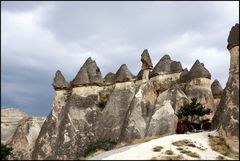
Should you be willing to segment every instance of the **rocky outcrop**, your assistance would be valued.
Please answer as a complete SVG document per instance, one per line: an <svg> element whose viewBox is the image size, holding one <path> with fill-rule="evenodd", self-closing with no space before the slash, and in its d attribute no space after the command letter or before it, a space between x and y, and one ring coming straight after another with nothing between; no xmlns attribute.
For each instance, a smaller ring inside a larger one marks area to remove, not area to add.
<svg viewBox="0 0 240 161"><path fill-rule="evenodd" d="M12 137L19 123L19 121L23 119L24 118L28 117L27 113L24 112L16 108L8 108L4 109L1 109L1 143L8 144L12 139Z"/></svg>
<svg viewBox="0 0 240 161"><path fill-rule="evenodd" d="M169 55L164 55L159 61L153 69L152 71L152 75L151 77L161 74L167 74L171 73L171 63L172 61Z"/></svg>
<svg viewBox="0 0 240 161"><path fill-rule="evenodd" d="M178 61L172 61L170 65L171 73L179 73L183 71L183 69L181 63Z"/></svg>
<svg viewBox="0 0 240 161"><path fill-rule="evenodd" d="M12 154L7 157L8 160L31 160L32 151L35 145L35 142L37 138L42 125L45 119L45 117L30 116L28 115L24 112L16 108L7 108L1 110L1 143L8 144L13 148Z"/></svg>
<svg viewBox="0 0 240 161"><path fill-rule="evenodd" d="M75 87L75 86L90 85L101 85L102 83L102 77L101 72L95 61L92 60L91 57L89 57L84 64L80 69L76 76L71 83L71 85Z"/></svg>
<svg viewBox="0 0 240 161"><path fill-rule="evenodd" d="M204 67L205 66L201 64L199 60L196 60L196 61L193 65L189 72L188 71L187 80L191 80L195 78L206 78L211 79L211 75L209 71Z"/></svg>
<svg viewBox="0 0 240 161"><path fill-rule="evenodd" d="M221 97L223 90L223 89L219 81L215 79L211 85L211 87L212 93L214 98L218 98Z"/></svg>
<svg viewBox="0 0 240 161"><path fill-rule="evenodd" d="M66 81L60 70L57 70L55 74L55 76L52 84L55 90L62 89L66 89L70 88L70 84Z"/></svg>
<svg viewBox="0 0 240 161"><path fill-rule="evenodd" d="M111 72L109 72L104 78L103 80L104 84L109 85L115 84L115 74Z"/></svg>
<svg viewBox="0 0 240 161"><path fill-rule="evenodd" d="M9 144L13 149L12 154L7 158L10 160L31 160L32 158L32 152L35 145L35 142L37 138L42 125L45 119L45 117L38 117L34 116L32 117L28 117L23 119L19 122L17 127L12 138L12 139Z"/></svg>
<svg viewBox="0 0 240 161"><path fill-rule="evenodd" d="M219 129L220 133L225 139L228 144L233 150L238 151L239 151L239 24L235 24L237 25L233 26L230 32L228 39L228 43L227 48L229 49L231 57L230 62L229 76L228 79L226 86L223 91L220 102L217 108L217 110L213 118L212 127L212 129Z"/></svg>
<svg viewBox="0 0 240 161"><path fill-rule="evenodd" d="M128 68L126 64L123 64L123 66L122 64L116 73L115 80L117 82L122 82L131 81L133 79L133 75Z"/></svg>
<svg viewBox="0 0 240 161"><path fill-rule="evenodd" d="M217 107L220 101L223 90L221 85L219 81L215 79L211 85L211 89L214 99L214 103L215 107Z"/></svg>
<svg viewBox="0 0 240 161"><path fill-rule="evenodd" d="M147 69L151 69L153 66L150 56L147 49L145 49L141 55L141 59L142 65L141 69L144 69L142 70Z"/></svg>

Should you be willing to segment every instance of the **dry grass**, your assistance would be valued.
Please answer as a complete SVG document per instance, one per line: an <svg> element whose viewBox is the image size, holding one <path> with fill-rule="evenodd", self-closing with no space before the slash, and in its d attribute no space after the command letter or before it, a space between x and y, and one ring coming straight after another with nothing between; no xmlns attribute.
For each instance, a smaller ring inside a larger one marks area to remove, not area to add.
<svg viewBox="0 0 240 161"><path fill-rule="evenodd" d="M157 146L153 148L154 153L155 152L158 152L162 150L164 148L161 146Z"/></svg>
<svg viewBox="0 0 240 161"><path fill-rule="evenodd" d="M155 139L165 136L163 135L156 135L152 136L146 137L142 139L136 139L130 142L132 143L129 144L133 145L131 144L138 144L147 142L152 140Z"/></svg>
<svg viewBox="0 0 240 161"><path fill-rule="evenodd" d="M231 150L229 146L226 143L224 139L225 138L223 138L219 136L214 136L208 135L209 139L209 144L213 150L218 152L222 154L223 155L230 157L234 159L238 159L239 157L239 153Z"/></svg>
<svg viewBox="0 0 240 161"><path fill-rule="evenodd" d="M185 158L181 155L169 155L171 156L166 156L156 157L152 157L151 160L182 160Z"/></svg>
<svg viewBox="0 0 240 161"><path fill-rule="evenodd" d="M185 154L191 157L198 158L200 158L199 154L198 154L195 152L194 152L187 150L181 150L180 152Z"/></svg>
<svg viewBox="0 0 240 161"><path fill-rule="evenodd" d="M219 160L228 160L224 157L219 155L216 159Z"/></svg>
<svg viewBox="0 0 240 161"><path fill-rule="evenodd" d="M165 154L169 155L173 155L174 152L171 150L167 150L166 149Z"/></svg>
<svg viewBox="0 0 240 161"><path fill-rule="evenodd" d="M115 148L119 148L129 145L129 143L125 142L122 142L118 143L118 144L113 147Z"/></svg>
<svg viewBox="0 0 240 161"><path fill-rule="evenodd" d="M192 147L197 148L201 150L205 150L207 149L199 146L198 146L195 144L193 143L197 143L195 141L193 142L186 139L182 139L184 140L181 140L171 143L179 148L176 149L181 150L181 147L184 146Z"/></svg>

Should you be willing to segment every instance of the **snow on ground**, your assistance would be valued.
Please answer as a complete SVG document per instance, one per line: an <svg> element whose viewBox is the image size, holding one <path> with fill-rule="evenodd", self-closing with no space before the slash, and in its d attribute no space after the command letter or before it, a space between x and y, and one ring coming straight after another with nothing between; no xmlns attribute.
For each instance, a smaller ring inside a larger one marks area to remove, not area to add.
<svg viewBox="0 0 240 161"><path fill-rule="evenodd" d="M122 152L116 153L105 158L102 158L102 160L148 160L154 157L166 156L165 151L167 150L171 150L175 153L172 155L176 155L181 154L184 158L186 160L216 160L218 156L222 156L221 154L215 151L213 151L209 145L208 140L208 135L217 135L219 134L215 131L210 131L212 132L191 133L187 134L178 134L167 136L149 141L138 145L127 150ZM187 146L187 150L189 150L198 154L199 154L200 158L194 158L180 152L175 145L172 145L172 143L184 139L188 139L188 140L193 142L196 146L201 147L202 147L206 150L201 150L195 147L191 147ZM154 153L153 148L157 146L161 146L164 148L159 152L155 152ZM227 159L232 159L225 156L223 156Z"/></svg>

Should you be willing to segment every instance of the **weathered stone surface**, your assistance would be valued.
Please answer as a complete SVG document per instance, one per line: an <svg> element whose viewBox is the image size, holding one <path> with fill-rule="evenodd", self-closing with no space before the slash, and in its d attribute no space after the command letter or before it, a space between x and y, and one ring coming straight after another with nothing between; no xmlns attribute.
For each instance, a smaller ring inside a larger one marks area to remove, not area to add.
<svg viewBox="0 0 240 161"><path fill-rule="evenodd" d="M142 67L140 68L144 70L145 69L151 69L153 66L150 56L147 49L145 49L141 55Z"/></svg>
<svg viewBox="0 0 240 161"><path fill-rule="evenodd" d="M183 71L183 69L181 64L178 60L178 62L176 61L172 61L170 66L171 70L171 73L178 73Z"/></svg>
<svg viewBox="0 0 240 161"><path fill-rule="evenodd" d="M115 82L115 74L111 72L110 72L104 77L103 82L108 85L116 83Z"/></svg>
<svg viewBox="0 0 240 161"><path fill-rule="evenodd" d="M95 61L92 60L91 57L89 57L80 69L78 73L71 83L73 87L74 86L89 85L101 85L102 83L102 77L101 72Z"/></svg>
<svg viewBox="0 0 240 161"><path fill-rule="evenodd" d="M35 117L27 117L22 119L18 124L18 126L16 130L10 143L9 142L10 145L13 149L12 154L9 156L8 157L9 160L32 160L32 152L35 145L35 142L39 134L39 132L43 123L45 119L45 117L39 117L33 116Z"/></svg>
<svg viewBox="0 0 240 161"><path fill-rule="evenodd" d="M239 24L237 23L236 22L235 26L232 27L231 30L229 34L229 36L227 40L228 41L228 45L227 46L228 50L231 50L233 47L238 46L239 46Z"/></svg>
<svg viewBox="0 0 240 161"><path fill-rule="evenodd" d="M171 73L171 63L172 61L169 55L164 55L159 61L155 67L154 67L152 71L152 75L151 77L161 74L167 74Z"/></svg>
<svg viewBox="0 0 240 161"><path fill-rule="evenodd" d="M126 83L121 83L116 85L113 91L109 97L109 101L107 103L105 108L103 109L102 114L99 119L99 130L98 128L99 135L103 141L104 140L119 141L122 130L127 113L128 112L133 98L135 94L135 84L132 82L124 82Z"/></svg>
<svg viewBox="0 0 240 161"><path fill-rule="evenodd" d="M32 154L32 158L38 160L49 159L53 158L54 155L57 148L56 146L59 133L59 129L61 121L63 117L64 113L63 107L66 105L66 101L68 96L67 91L63 90L59 91L56 91L56 93L53 102L53 106L51 111L47 117L45 122L43 124L38 137L36 141L34 149Z"/></svg>
<svg viewBox="0 0 240 161"><path fill-rule="evenodd" d="M55 90L62 89L66 89L70 88L70 84L66 81L60 70L57 70L55 74L55 76L52 84Z"/></svg>
<svg viewBox="0 0 240 161"><path fill-rule="evenodd" d="M184 91L189 99L196 98L197 98L198 102L199 102L204 106L211 109L209 110L213 111L211 112L210 115L205 116L211 120L216 110L215 103L214 105L214 100L211 89L211 80L207 78L195 78L190 81L186 83L185 91Z"/></svg>
<svg viewBox="0 0 240 161"><path fill-rule="evenodd" d="M181 73L179 79L176 81L179 83L186 83L187 81L188 70L186 67Z"/></svg>
<svg viewBox="0 0 240 161"><path fill-rule="evenodd" d="M221 97L223 90L223 89L219 81L215 79L211 85L211 90L214 98L218 98Z"/></svg>
<svg viewBox="0 0 240 161"><path fill-rule="evenodd" d="M142 80L143 75L144 71L144 70L141 69L138 73L136 77L137 80Z"/></svg>
<svg viewBox="0 0 240 161"><path fill-rule="evenodd" d="M121 66L116 73L115 81L118 82L122 82L131 81L133 79L133 75L129 70L126 64L125 64L121 65Z"/></svg>
<svg viewBox="0 0 240 161"><path fill-rule="evenodd" d="M187 80L190 80L196 78L206 78L211 79L211 75L209 71L198 61L200 60L196 60L196 62L195 62L190 70L187 75Z"/></svg>
<svg viewBox="0 0 240 161"><path fill-rule="evenodd" d="M145 138L147 130L150 119L153 113L154 107L157 97L157 93L154 86L152 82L147 82L145 83L140 85L133 98L128 112L125 121L121 137L121 141L131 141L135 139Z"/></svg>
<svg viewBox="0 0 240 161"><path fill-rule="evenodd" d="M12 139L12 137L19 123L19 121L26 117L28 117L27 113L24 112L16 108L7 108L5 109L1 109L1 143L8 144Z"/></svg>
<svg viewBox="0 0 240 161"><path fill-rule="evenodd" d="M239 36L238 38L239 32L239 26L237 23L232 29L229 36L228 41L228 48L230 52L231 56L229 74L228 80L226 86L223 91L220 102L217 108L217 110L213 118L212 127L212 129L219 129L220 133L225 139L228 144L233 150L238 151L239 151L239 43Z"/></svg>
<svg viewBox="0 0 240 161"><path fill-rule="evenodd" d="M156 102L154 112L151 118L147 132L147 136L162 135L167 135L176 133L176 127L178 118L175 114L175 111L178 111L183 104L189 102L188 98L187 97L177 84L173 83L172 83L170 88L166 91L159 95Z"/></svg>

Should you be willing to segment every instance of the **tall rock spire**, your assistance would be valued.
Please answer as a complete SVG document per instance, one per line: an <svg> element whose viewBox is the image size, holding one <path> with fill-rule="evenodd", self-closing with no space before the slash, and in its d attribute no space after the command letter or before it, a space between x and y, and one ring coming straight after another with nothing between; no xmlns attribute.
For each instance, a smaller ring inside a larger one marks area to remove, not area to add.
<svg viewBox="0 0 240 161"><path fill-rule="evenodd" d="M102 77L101 72L95 61L92 60L91 57L89 57L80 69L76 76L71 83L72 83L72 86L90 85L101 85L102 83Z"/></svg>
<svg viewBox="0 0 240 161"><path fill-rule="evenodd" d="M147 49L145 49L141 55L142 68L141 66L142 70L147 69L152 69L153 65L149 54Z"/></svg>
<svg viewBox="0 0 240 161"><path fill-rule="evenodd" d="M225 139L228 145L234 150L239 151L239 24L235 24L237 25L233 26L229 34L227 47L231 55L230 64L230 69L228 80L226 86L223 91L220 102L217 108L217 110L213 118L212 125L212 129L219 129L220 133Z"/></svg>
<svg viewBox="0 0 240 161"><path fill-rule="evenodd" d="M116 73L115 80L116 82L120 82L131 81L129 80L133 79L133 75L129 70L126 64L123 64L123 66L122 64Z"/></svg>
<svg viewBox="0 0 240 161"><path fill-rule="evenodd" d="M57 70L55 74L55 76L52 84L55 90L62 89L67 89L71 86L70 85L65 79L60 70Z"/></svg>
<svg viewBox="0 0 240 161"><path fill-rule="evenodd" d="M195 62L190 70L187 75L187 79L190 80L196 78L206 78L211 79L211 75L209 71L198 61L200 60L196 60L196 62Z"/></svg>

